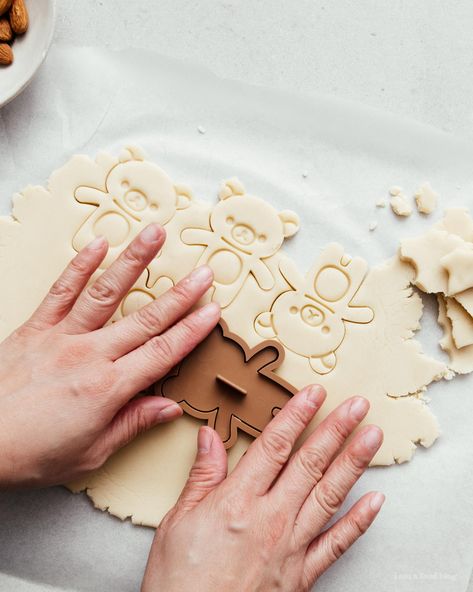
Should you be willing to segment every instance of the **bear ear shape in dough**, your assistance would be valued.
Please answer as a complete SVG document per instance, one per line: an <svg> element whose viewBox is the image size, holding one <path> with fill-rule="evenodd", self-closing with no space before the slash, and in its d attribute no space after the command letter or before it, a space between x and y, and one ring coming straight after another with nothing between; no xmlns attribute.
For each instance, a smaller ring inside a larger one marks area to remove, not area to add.
<svg viewBox="0 0 473 592"><path fill-rule="evenodd" d="M146 155L143 149L137 146L130 145L125 147L120 153L118 158L119 162L124 163L133 160L138 161L142 161L146 160Z"/></svg>
<svg viewBox="0 0 473 592"><path fill-rule="evenodd" d="M292 236L299 230L300 226L300 221L299 216L295 213L289 210L285 210L278 213L283 226L283 233L285 238L288 238Z"/></svg>
<svg viewBox="0 0 473 592"><path fill-rule="evenodd" d="M245 189L242 183L238 179L234 177L224 182L218 194L219 199L222 201L230 197L237 195L241 196L245 194Z"/></svg>
<svg viewBox="0 0 473 592"><path fill-rule="evenodd" d="M273 327L272 322L272 313L267 311L260 314L256 317L254 325L256 331L259 335L265 339L273 339L276 337L276 333Z"/></svg>
<svg viewBox="0 0 473 592"><path fill-rule="evenodd" d="M193 197L191 190L187 186L183 185L175 185L176 197L176 209L179 210L187 209L191 204Z"/></svg>

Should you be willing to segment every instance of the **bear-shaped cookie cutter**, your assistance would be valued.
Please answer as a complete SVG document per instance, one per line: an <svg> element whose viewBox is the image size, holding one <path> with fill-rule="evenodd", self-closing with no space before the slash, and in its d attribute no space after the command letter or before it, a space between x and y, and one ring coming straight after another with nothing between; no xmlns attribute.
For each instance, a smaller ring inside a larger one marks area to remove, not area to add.
<svg viewBox="0 0 473 592"><path fill-rule="evenodd" d="M343 247L335 243L328 245L322 252L304 279L290 258L281 259L279 269L291 289L277 297L269 311L261 313L255 320L254 326L257 333L266 339L277 339L289 350L307 358L313 371L318 374L324 375L334 370L337 362L336 351L345 339L346 333L346 323L368 324L374 319L374 311L367 306L356 306L351 304L367 273L367 263L361 258L351 258L344 253Z"/></svg>
<svg viewBox="0 0 473 592"><path fill-rule="evenodd" d="M165 172L156 165L148 161L144 161L142 155L130 147L121 157L120 161L110 169L106 177L104 191L95 187L81 186L76 188L74 196L77 202L94 206L94 210L83 223L73 238L72 246L78 252L98 236L103 236L108 240L109 250L101 266L103 270L114 261L129 242L135 238L144 227L151 223L158 223L164 226L173 218L177 211L189 207L193 198L190 190L183 186L174 184ZM150 276L159 275L155 269L160 254L147 266Z"/></svg>
<svg viewBox="0 0 473 592"><path fill-rule="evenodd" d="M258 436L273 417L298 390L274 372L284 360L284 348L276 341L264 341L252 349L238 336L230 331L222 319L219 324L204 341L195 348L156 388L157 393L172 399L179 403L186 413L198 419L203 419L217 431L227 449L235 445L239 429L254 437Z"/></svg>
<svg viewBox="0 0 473 592"><path fill-rule="evenodd" d="M297 214L288 210L279 212L267 202L262 199L245 193L244 189L235 178L226 182L219 194L219 202L212 210L209 221L210 229L194 228L187 228L182 231L181 238L185 244L203 246L204 250L198 262L199 265L208 264L214 272L214 289L212 300L219 302L223 309L231 304L242 288L249 275L253 276L261 290L271 290L276 281L264 260L277 252L285 239L293 235L298 231L300 223Z"/></svg>

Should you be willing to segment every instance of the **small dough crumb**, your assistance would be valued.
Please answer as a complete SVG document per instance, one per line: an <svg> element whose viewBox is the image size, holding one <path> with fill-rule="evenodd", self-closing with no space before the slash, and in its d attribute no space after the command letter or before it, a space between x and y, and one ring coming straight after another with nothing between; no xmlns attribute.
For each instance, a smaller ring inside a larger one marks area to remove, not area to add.
<svg viewBox="0 0 473 592"><path fill-rule="evenodd" d="M455 377L455 373L451 370L449 369L444 376L444 379L448 381L450 381Z"/></svg>
<svg viewBox="0 0 473 592"><path fill-rule="evenodd" d="M303 171L302 173L302 177L305 178L309 177L308 176L308 171Z"/></svg>
<svg viewBox="0 0 473 592"><path fill-rule="evenodd" d="M197 128L198 132L203 135L204 134L206 133L206 128L201 125L200 124Z"/></svg>
<svg viewBox="0 0 473 592"><path fill-rule="evenodd" d="M411 263L416 268L416 274L415 285L423 291L427 293L438 293L447 294L449 277L446 269L442 266L441 261L444 257L456 249L465 245L465 242L459 237L444 231L432 228L422 236L401 241L401 258Z"/></svg>
<svg viewBox="0 0 473 592"><path fill-rule="evenodd" d="M406 217L412 215L412 207L409 203L407 198L402 192L393 196L390 201L391 208L394 213L398 216Z"/></svg>
<svg viewBox="0 0 473 592"><path fill-rule="evenodd" d="M374 231L377 227L378 226L378 222L376 221L371 221L369 224L369 229L370 231Z"/></svg>
<svg viewBox="0 0 473 592"><path fill-rule="evenodd" d="M394 186L389 189L389 194L394 197L397 196L402 193L402 188L398 186Z"/></svg>
<svg viewBox="0 0 473 592"><path fill-rule="evenodd" d="M414 195L418 212L428 215L431 214L436 208L438 200L439 195L434 191L429 183L427 182L422 184Z"/></svg>
<svg viewBox="0 0 473 592"><path fill-rule="evenodd" d="M385 199L379 199L375 204L377 208L385 208L387 204Z"/></svg>

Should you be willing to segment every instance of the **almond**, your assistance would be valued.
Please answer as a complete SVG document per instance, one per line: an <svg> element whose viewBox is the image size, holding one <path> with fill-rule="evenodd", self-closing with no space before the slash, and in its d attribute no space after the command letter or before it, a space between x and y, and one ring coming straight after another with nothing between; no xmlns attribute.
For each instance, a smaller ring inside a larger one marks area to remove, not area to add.
<svg viewBox="0 0 473 592"><path fill-rule="evenodd" d="M6 18L0 18L0 43L6 43L12 41L13 37L13 33L9 22Z"/></svg>
<svg viewBox="0 0 473 592"><path fill-rule="evenodd" d="M0 65L8 65L12 64L14 58L12 49L8 44L0 43Z"/></svg>
<svg viewBox="0 0 473 592"><path fill-rule="evenodd" d="M29 22L28 13L25 5L24 0L13 0L11 7L10 14L10 23L13 30L15 34L20 35L27 31Z"/></svg>
<svg viewBox="0 0 473 592"><path fill-rule="evenodd" d="M0 0L0 15L2 15L8 11L9 10L12 3L12 0Z"/></svg>

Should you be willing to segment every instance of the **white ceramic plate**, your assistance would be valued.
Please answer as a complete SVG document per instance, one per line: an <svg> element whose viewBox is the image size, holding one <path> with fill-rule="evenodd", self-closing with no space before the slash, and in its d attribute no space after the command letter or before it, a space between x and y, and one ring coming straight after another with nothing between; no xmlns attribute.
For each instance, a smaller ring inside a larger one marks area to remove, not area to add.
<svg viewBox="0 0 473 592"><path fill-rule="evenodd" d="M52 39L55 21L55 0L25 0L30 19L28 32L14 40L13 49L15 58L13 65L6 67L0 67L0 108L14 98L27 86L42 63L49 49Z"/></svg>

